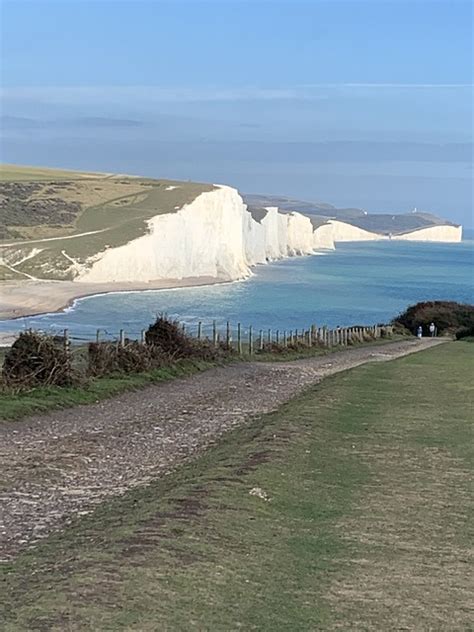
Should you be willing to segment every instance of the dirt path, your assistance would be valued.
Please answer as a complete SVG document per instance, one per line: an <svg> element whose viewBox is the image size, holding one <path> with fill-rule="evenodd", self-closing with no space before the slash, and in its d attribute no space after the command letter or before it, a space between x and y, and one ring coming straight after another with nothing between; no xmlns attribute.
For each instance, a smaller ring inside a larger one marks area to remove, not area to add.
<svg viewBox="0 0 474 632"><path fill-rule="evenodd" d="M349 369L369 361L384 361L419 351L443 341L426 339L421 341L412 339L379 346L370 346L338 352L332 355L285 363L240 363L218 368L187 378L124 394L108 401L0 425L0 560L11 559L19 550L69 523L75 516L87 513L97 504L111 496L118 495L170 471L187 458L215 442L220 435L254 416L274 410L309 386L332 374Z"/></svg>

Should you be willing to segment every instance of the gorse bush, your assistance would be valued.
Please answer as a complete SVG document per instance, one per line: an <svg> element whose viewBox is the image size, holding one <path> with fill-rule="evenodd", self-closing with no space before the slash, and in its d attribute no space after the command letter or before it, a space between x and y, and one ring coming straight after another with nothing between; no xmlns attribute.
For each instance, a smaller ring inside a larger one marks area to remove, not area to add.
<svg viewBox="0 0 474 632"><path fill-rule="evenodd" d="M161 315L156 319L155 323L151 324L145 334L146 346L157 348L174 360L192 356L194 351L194 341L191 337L187 336L178 322L167 318L166 316Z"/></svg>
<svg viewBox="0 0 474 632"><path fill-rule="evenodd" d="M7 352L4 360L2 374L3 380L7 385L15 387L54 386L70 386L77 378L72 369L69 354L62 338L57 338L32 331L22 332Z"/></svg>
<svg viewBox="0 0 474 632"><path fill-rule="evenodd" d="M446 333L455 333L460 330L474 330L474 306L455 302L445 301L430 301L418 303L408 308L394 319L394 325L402 326L408 329L414 334L419 326L422 326L425 332L432 321L436 326L439 334Z"/></svg>
<svg viewBox="0 0 474 632"><path fill-rule="evenodd" d="M222 359L231 353L231 349L224 343L219 343L216 347L207 340L198 340L186 334L183 330L182 326L176 321L167 318L166 316L160 315L155 322L151 325L145 333L145 340L147 346L158 350L167 356L172 360L191 358L213 361Z"/></svg>
<svg viewBox="0 0 474 632"><path fill-rule="evenodd" d="M148 371L169 364L170 360L159 348L147 346L136 341L125 340L124 345L119 345L115 342L109 342L89 343L88 348L88 371L90 375L97 377L114 373L136 373Z"/></svg>

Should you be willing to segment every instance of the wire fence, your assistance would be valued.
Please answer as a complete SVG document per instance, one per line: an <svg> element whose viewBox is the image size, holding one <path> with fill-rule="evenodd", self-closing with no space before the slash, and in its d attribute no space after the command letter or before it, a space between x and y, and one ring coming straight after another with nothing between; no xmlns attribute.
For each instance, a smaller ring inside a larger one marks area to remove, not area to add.
<svg viewBox="0 0 474 632"><path fill-rule="evenodd" d="M218 325L216 320L209 323L199 321L195 326L180 324L182 331L189 336L198 340L207 341L215 346L224 345L242 355L249 355L276 346L283 348L300 344L308 347L317 346L328 348L339 346L347 346L358 342L393 336L393 329L391 325L358 326L329 328L325 326L319 327L314 324L302 328L288 329L258 328L228 321L222 325ZM76 347L84 346L90 342L111 342L123 347L130 342L145 342L146 329L129 331L122 329L114 332L99 327L95 332L87 331L75 331L71 333L69 329L41 332L64 339L64 344L72 350Z"/></svg>

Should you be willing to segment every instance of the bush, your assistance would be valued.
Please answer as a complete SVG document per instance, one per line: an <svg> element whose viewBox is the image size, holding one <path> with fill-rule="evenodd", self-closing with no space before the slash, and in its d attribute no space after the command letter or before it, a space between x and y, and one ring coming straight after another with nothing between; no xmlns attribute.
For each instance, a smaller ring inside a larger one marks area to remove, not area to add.
<svg viewBox="0 0 474 632"><path fill-rule="evenodd" d="M408 336L412 335L412 331L411 331L404 325L398 321L394 321L392 326L393 328L393 334L398 335ZM380 330L382 338L390 337L389 330L384 326L378 325L382 328Z"/></svg>
<svg viewBox="0 0 474 632"><path fill-rule="evenodd" d="M470 326L472 327L462 327L457 330L455 334L456 339L458 340L469 337L474 337L474 326Z"/></svg>
<svg viewBox="0 0 474 632"><path fill-rule="evenodd" d="M427 302L421 302L409 307L407 310L398 316L393 321L394 325L400 325L405 327L415 334L417 329L421 325L425 331L432 321L435 324L439 334L446 333L455 333L462 328L474 328L474 306L455 302L445 301L429 301Z"/></svg>
<svg viewBox="0 0 474 632"><path fill-rule="evenodd" d="M75 376L71 366L70 358L63 339L50 336L36 332L30 331L21 333L7 352L4 361L2 374L4 382L9 386L18 387L51 386L69 386L75 381Z"/></svg>
<svg viewBox="0 0 474 632"><path fill-rule="evenodd" d="M272 342L264 341L262 349L257 349L255 353L267 353L279 355L287 352L288 348L281 343L277 343L276 341L270 341Z"/></svg>
<svg viewBox="0 0 474 632"><path fill-rule="evenodd" d="M199 359L207 361L214 361L219 360L233 352L229 349L226 344L221 342L216 347L209 340L198 340L191 337L186 334L178 322L169 319L165 316L161 315L157 319L148 329L145 334L146 345L151 348L157 350L171 359L169 360L176 360L190 358Z"/></svg>
<svg viewBox="0 0 474 632"><path fill-rule="evenodd" d="M195 351L195 342L191 337L187 336L178 322L169 319L162 315L149 327L145 334L146 346L159 349L172 359L179 359L193 356Z"/></svg>
<svg viewBox="0 0 474 632"><path fill-rule="evenodd" d="M136 341L132 341L126 340L123 346L118 345L114 342L89 343L88 348L88 353L89 365L88 363L89 374L96 377L114 373L135 373L148 371L154 368L158 368L169 363L169 358L162 353L159 348L147 346Z"/></svg>

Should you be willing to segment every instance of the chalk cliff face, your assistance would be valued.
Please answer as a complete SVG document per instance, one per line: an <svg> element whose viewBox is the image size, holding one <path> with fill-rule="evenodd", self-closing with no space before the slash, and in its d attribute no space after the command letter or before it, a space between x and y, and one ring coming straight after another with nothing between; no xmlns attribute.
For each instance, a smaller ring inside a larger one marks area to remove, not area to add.
<svg viewBox="0 0 474 632"><path fill-rule="evenodd" d="M223 186L216 190L203 193L176 213L157 215L148 222L149 233L122 246L108 249L89 260L87 268L76 280L87 282L108 282L147 281L162 279L176 279L205 276L223 280L239 279L249 275L249 268L245 258L244 233L242 229L245 209L242 200L235 189Z"/></svg>
<svg viewBox="0 0 474 632"><path fill-rule="evenodd" d="M107 249L90 258L79 271L75 280L86 282L144 282L162 279L178 279L196 277L210 277L225 281L241 279L249 275L252 266L290 256L312 254L319 249L333 249L338 241L361 241L390 239L386 236L367 231L341 221L331 220L315 227L309 218L299 213L281 213L275 206L250 212L237 191L229 186L221 186L201 194L175 213L158 215L148 221L148 233L121 246ZM461 228L452 226L436 226L393 237L393 239L411 239L443 241L461 241Z"/></svg>
<svg viewBox="0 0 474 632"><path fill-rule="evenodd" d="M384 235L368 231L350 224L336 220L328 220L332 227L332 234L335 242L365 241L369 241L387 239Z"/></svg>
<svg viewBox="0 0 474 632"><path fill-rule="evenodd" d="M258 219L254 218L235 189L221 185L217 190L203 193L176 213L156 216L148 222L149 233L123 246L108 249L91 258L75 280L86 282L115 282L138 281L143 282L161 279L177 279L206 276L222 280L233 280L248 277L252 266L289 256L312 254L314 250L314 236L311 221L299 213L281 214L275 206L264 210L264 216Z"/></svg>
<svg viewBox="0 0 474 632"><path fill-rule="evenodd" d="M393 236L392 239L396 240L419 241L446 242L460 242L462 239L462 226L444 225L437 225Z"/></svg>
<svg viewBox="0 0 474 632"><path fill-rule="evenodd" d="M316 228L313 233L313 246L315 250L323 250L328 249L333 250L335 249L334 234L334 228L332 224L328 222Z"/></svg>

